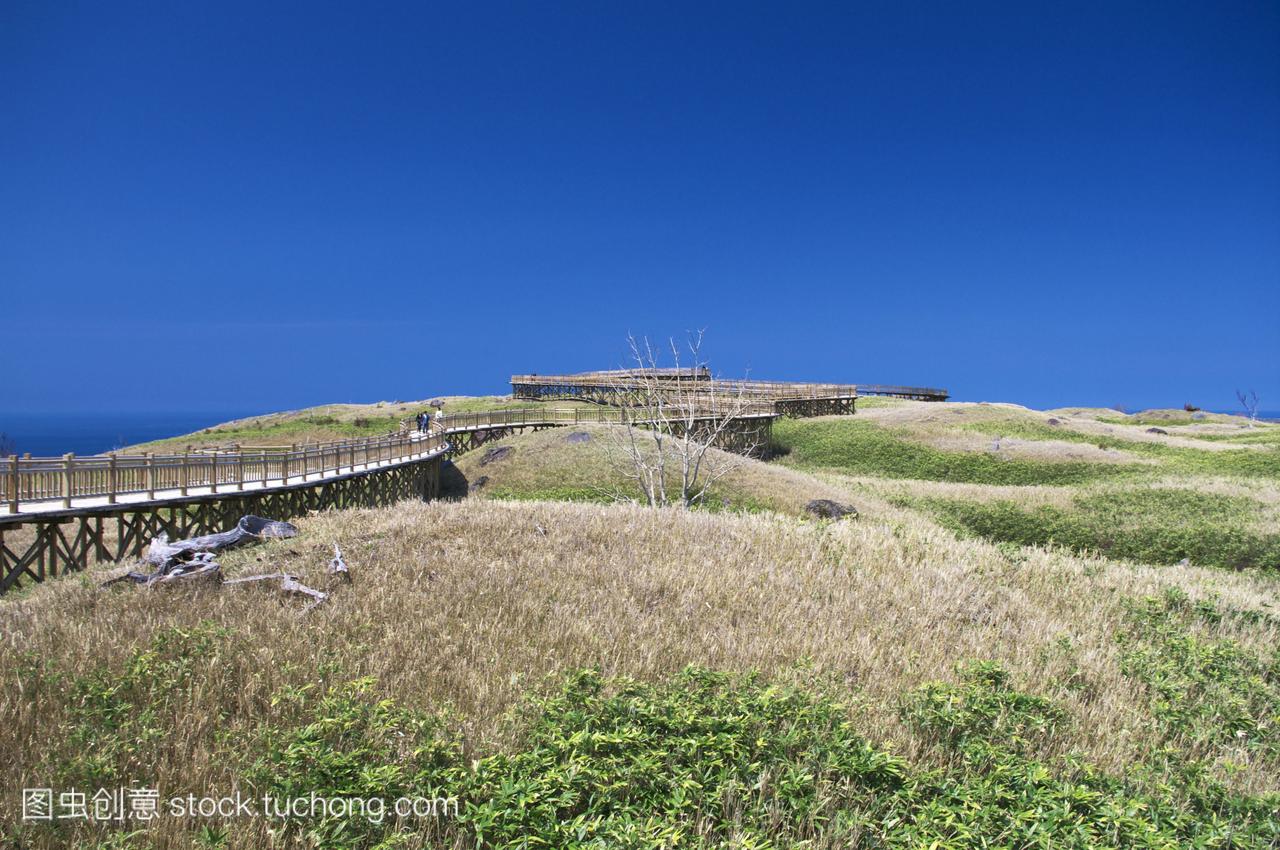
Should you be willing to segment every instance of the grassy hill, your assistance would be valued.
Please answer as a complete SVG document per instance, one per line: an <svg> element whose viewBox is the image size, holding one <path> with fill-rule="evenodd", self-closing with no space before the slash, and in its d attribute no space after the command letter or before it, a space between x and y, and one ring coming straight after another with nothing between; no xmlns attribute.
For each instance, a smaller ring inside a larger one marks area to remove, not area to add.
<svg viewBox="0 0 1280 850"><path fill-rule="evenodd" d="M420 401L384 401L368 404L334 404L269 414L226 422L201 431L129 447L126 451L164 451L192 446L233 445L290 445L386 434L397 430L403 422L411 422L421 412L435 412L437 403L442 403L446 412L466 412L534 407L540 403L513 399L508 396L438 396ZM556 401L547 406L562 407L590 406L582 402Z"/></svg>
<svg viewBox="0 0 1280 850"><path fill-rule="evenodd" d="M301 618L265 588L97 592L88 576L51 583L1 607L11 648L0 668L0 752L9 788L44 780L60 787L95 787L140 780L179 795L251 782L257 793L454 793L464 798L460 817L415 824L443 846L469 846L478 832L497 845L535 834L555 847L598 838L607 846L658 846L678 832L692 845L781 846L811 837L816 846L966 844L975 836L1021 847L1052 824L1078 837L1053 846L1183 846L1230 832L1238 846L1264 846L1275 837L1280 770L1277 589L1272 577L1256 572L1132 566L1033 548L1018 552L955 537L927 521L808 523L781 515L654 511L633 506L472 500L333 514L302 520L300 538L228 555L231 574L281 568L323 588L330 541L341 541L355 576L327 605ZM267 822L251 819L194 824L167 818L124 846L268 846ZM329 846L372 846L396 830L355 819L292 823L289 834L318 830ZM93 834L60 824L11 826L27 847L93 846Z"/></svg>
<svg viewBox="0 0 1280 850"><path fill-rule="evenodd" d="M585 501L603 503L641 499L642 493L628 477L625 461L614 448L620 429L599 425L557 429L511 436L459 457L456 463L457 475L452 482L458 493L470 493L479 498L500 499ZM772 511L803 516L805 503L815 499L847 500L847 492L804 473L713 449L708 456L708 465L731 470L714 484L703 505L709 510ZM667 485L674 491L679 482L673 458Z"/></svg>
<svg viewBox="0 0 1280 850"><path fill-rule="evenodd" d="M1218 416L1210 422L1190 421L1175 431L1151 432L1146 413L1105 423L1090 411L1034 411L1012 405L884 401L857 416L782 421L774 428L781 463L922 512L960 533L1016 545L1059 545L1147 563L1173 564L1185 559L1197 564L1237 568L1280 569L1280 426L1250 423L1237 417Z"/></svg>
<svg viewBox="0 0 1280 850"><path fill-rule="evenodd" d="M226 554L229 575L287 570L334 597L305 616L264 586L98 590L93 572L48 583L0 601L9 650L0 661L0 776L7 787L100 788L139 782L170 796L251 790L256 796L457 797L457 812L429 818L161 819L143 828L5 822L8 844L25 847L797 847L1268 847L1280 842L1280 484L1276 479L1277 429L1224 418L1163 427L1108 411L1031 411L1011 405L919 404L876 400L854 417L779 422L779 459L747 462L719 484L707 511L651 510L616 500L626 485L608 454L608 427L551 430L502 440L457 459L458 500L304 517L299 537ZM831 498L860 508L858 519L814 523L802 511L809 498ZM336 584L324 571L334 542L342 544L355 580Z"/></svg>

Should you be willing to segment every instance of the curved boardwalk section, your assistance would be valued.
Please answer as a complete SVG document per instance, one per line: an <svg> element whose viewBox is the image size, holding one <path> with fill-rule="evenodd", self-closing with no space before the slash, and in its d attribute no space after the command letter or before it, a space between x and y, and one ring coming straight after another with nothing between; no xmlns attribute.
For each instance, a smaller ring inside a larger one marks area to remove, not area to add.
<svg viewBox="0 0 1280 850"><path fill-rule="evenodd" d="M288 520L315 510L386 505L409 498L431 499L438 493L441 462L450 446L442 435L399 434L294 447L212 449L175 455L102 455L80 458L6 458L0 466L0 491L6 495L0 518L0 594L27 581L37 582L102 561L117 561L140 556L151 540L162 532L174 540L225 530L247 513Z"/></svg>
<svg viewBox="0 0 1280 850"><path fill-rule="evenodd" d="M596 409L538 407L436 416L427 434L402 430L385 436L285 447L227 446L173 454L107 454L88 457L0 458L0 591L101 562L138 556L151 539L162 532L175 539L222 530L249 512L284 520L320 509L384 505L408 498L432 499L438 492L442 459L519 431L594 423L654 424L628 405L656 391L678 405L674 418L663 418L663 427L694 428L716 422L717 444L726 449L753 452L769 444L775 418L853 413L859 393L931 400L946 399L946 390L893 386L790 382L718 380L702 369L619 370L555 376L517 375L511 378L513 397L534 400L565 398L597 402Z"/></svg>
<svg viewBox="0 0 1280 850"><path fill-rule="evenodd" d="M779 414L804 416L853 412L857 395L877 395L931 401L944 401L950 396L945 389L924 387L746 380L735 381L714 379L705 368L695 370L677 369L638 372L630 370L595 371L565 375L512 375L511 382L513 397L532 400L555 399L579 399L610 405L639 391L667 384L684 399L698 395L751 399L774 404Z"/></svg>

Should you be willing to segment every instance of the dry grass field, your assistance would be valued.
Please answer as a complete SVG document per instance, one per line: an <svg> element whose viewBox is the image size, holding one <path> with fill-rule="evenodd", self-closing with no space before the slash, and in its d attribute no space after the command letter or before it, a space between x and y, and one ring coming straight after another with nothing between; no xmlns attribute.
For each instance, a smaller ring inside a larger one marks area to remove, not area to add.
<svg viewBox="0 0 1280 850"><path fill-rule="evenodd" d="M6 822L10 845L24 847L794 847L1268 847L1280 840L1280 591L1273 555L1279 502L1270 430L1233 421L1178 425L1180 438L1236 448L1128 448L1138 461L1100 462L1057 451L1099 437L1141 445L1147 425L1000 406L878 404L856 417L782 423L777 463L748 462L720 485L708 510L651 510L601 497L619 486L600 429L560 429L510 438L459 459L458 476L479 487L463 499L306 517L298 537L226 554L228 576L286 570L334 596L307 615L265 586L99 590L92 573L49 583L0 602L7 651L0 665L0 757L10 813L23 786L96 788L140 782L169 796L217 792L446 793L461 798L458 816L424 820L175 818L112 827ZM814 497L854 503L862 515L836 522L807 519L802 503ZM1054 434L1049 452L1005 457L988 440ZM334 541L342 545L355 580L335 584L324 570Z"/></svg>

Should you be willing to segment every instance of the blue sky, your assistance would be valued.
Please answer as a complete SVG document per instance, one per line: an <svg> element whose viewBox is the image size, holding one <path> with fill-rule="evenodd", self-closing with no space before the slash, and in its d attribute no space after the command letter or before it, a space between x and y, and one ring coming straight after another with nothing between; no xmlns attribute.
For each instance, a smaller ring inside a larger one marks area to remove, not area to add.
<svg viewBox="0 0 1280 850"><path fill-rule="evenodd" d="M56 4L9 1L0 6L0 349L5 357L3 407L13 410L266 410L322 403L503 391L512 371L580 370L618 365L628 331L663 336L705 326L714 367L728 375L944 385L961 399L1067 404L1231 407L1236 386L1255 387L1266 408L1280 408L1280 11L1276 2L1133 3L599 4Z"/></svg>

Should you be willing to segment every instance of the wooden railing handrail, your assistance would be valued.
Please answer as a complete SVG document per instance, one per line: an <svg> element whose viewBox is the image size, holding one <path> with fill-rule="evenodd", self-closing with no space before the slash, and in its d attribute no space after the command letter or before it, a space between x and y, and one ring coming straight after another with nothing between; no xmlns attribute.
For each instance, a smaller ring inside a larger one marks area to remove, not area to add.
<svg viewBox="0 0 1280 850"><path fill-rule="evenodd" d="M623 369L562 375L542 375L520 374L511 376L512 385L598 389L608 393L643 388L654 381L672 386L672 391L682 393L699 392L704 389L727 395L737 394L765 399L786 400L837 398L856 398L859 393L945 401L949 396L948 390L942 388L889 385L848 384L824 382L800 382L714 379L704 373L668 370L656 374L647 373L640 377L638 372Z"/></svg>
<svg viewBox="0 0 1280 850"><path fill-rule="evenodd" d="M226 489L243 490L246 485L280 486L383 465L427 456L447 449L449 435L464 430L475 430L512 425L526 426L632 422L643 424L654 419L623 408L556 408L539 407L448 414L444 417L434 416L427 434L406 430L376 436L284 446L256 446L240 445L189 447L181 451L134 453L117 452L88 456L0 458L0 496L10 515L17 515L22 503L59 501L68 509L74 499L101 498L112 504L120 496L145 495L150 501L158 491L174 491L185 497L194 489L216 493ZM770 403L746 402L729 409L696 408L672 411L676 417L691 413L696 418L776 416Z"/></svg>
<svg viewBox="0 0 1280 850"><path fill-rule="evenodd" d="M724 396L744 395L768 399L804 399L856 397L858 389L856 384L709 379L679 381L672 378L658 378L659 382L668 382L681 393L710 394L715 393ZM586 388L597 388L607 391L623 391L648 387L649 380L630 376L624 371L569 375L511 375L511 383L539 386L560 386Z"/></svg>
<svg viewBox="0 0 1280 850"><path fill-rule="evenodd" d="M242 491L246 485L279 486L368 469L429 456L447 449L446 437L439 433L423 435L403 432L345 440L283 447L210 447L166 454L114 452L83 457L68 454L61 457L0 457L0 503L14 516L23 503L61 501L63 508L70 508L74 499L101 498L112 505L119 496L143 495L154 500L156 491L174 491L185 497L191 489L206 489L213 494L229 488Z"/></svg>
<svg viewBox="0 0 1280 850"><path fill-rule="evenodd" d="M641 425L654 419L633 409L612 407L566 408L537 407L446 414L431 417L430 428L433 433L447 433L506 425L548 425L634 422ZM671 410L670 417L683 418L691 411L695 419L711 419L725 417L776 416L772 404L749 402L727 409L715 409Z"/></svg>

